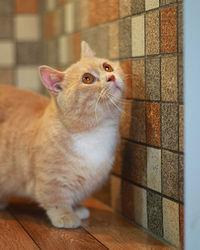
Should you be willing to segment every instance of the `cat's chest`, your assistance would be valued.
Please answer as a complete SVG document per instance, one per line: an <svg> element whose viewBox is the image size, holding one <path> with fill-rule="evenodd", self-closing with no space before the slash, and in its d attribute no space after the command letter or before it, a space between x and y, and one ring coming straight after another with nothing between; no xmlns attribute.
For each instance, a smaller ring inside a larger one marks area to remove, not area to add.
<svg viewBox="0 0 200 250"><path fill-rule="evenodd" d="M80 156L80 158L84 159L87 163L93 165L93 167L98 166L101 164L106 163L106 161L110 161L114 156L115 149L116 149L118 130L116 126L106 125L99 127L89 132L82 133L74 135L73 137L74 139L74 143L73 147L76 154Z"/></svg>

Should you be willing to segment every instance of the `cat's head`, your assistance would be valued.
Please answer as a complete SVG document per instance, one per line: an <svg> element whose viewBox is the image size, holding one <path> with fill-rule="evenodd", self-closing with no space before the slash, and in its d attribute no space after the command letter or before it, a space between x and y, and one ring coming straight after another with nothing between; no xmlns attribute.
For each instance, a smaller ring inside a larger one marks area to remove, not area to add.
<svg viewBox="0 0 200 250"><path fill-rule="evenodd" d="M40 66L40 72L41 78L43 83L51 95L57 106L59 113L67 126L70 126L69 122L71 122L71 126L75 126L77 122L84 127L90 127L97 123L101 122L105 119L114 118L119 118L122 100L121 100L123 93L124 86L123 81L123 73L118 64L105 59L95 57L95 53L91 49L87 43L83 41L81 44L81 60L72 65L63 72L54 69L47 66Z"/></svg>

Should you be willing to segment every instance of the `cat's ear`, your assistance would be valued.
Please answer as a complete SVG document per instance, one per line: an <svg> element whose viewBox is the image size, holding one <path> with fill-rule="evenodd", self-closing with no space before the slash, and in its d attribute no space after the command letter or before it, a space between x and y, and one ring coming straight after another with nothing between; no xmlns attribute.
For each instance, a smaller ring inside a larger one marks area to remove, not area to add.
<svg viewBox="0 0 200 250"><path fill-rule="evenodd" d="M81 58L90 57L95 57L95 53L90 47L87 42L83 41L81 43Z"/></svg>
<svg viewBox="0 0 200 250"><path fill-rule="evenodd" d="M41 79L43 83L47 89L47 90L53 94L57 95L62 89L61 82L63 81L64 77L64 73L56 70L50 67L44 65L39 67Z"/></svg>

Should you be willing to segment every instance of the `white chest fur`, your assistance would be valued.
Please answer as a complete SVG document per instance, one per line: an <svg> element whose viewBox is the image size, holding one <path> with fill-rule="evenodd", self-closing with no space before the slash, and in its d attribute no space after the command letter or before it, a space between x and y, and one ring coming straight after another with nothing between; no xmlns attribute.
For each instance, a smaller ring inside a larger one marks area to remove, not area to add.
<svg viewBox="0 0 200 250"><path fill-rule="evenodd" d="M89 132L82 133L73 135L74 141L74 151L79 155L86 161L88 165L92 165L94 167L92 168L97 167L102 164L110 161L114 158L114 154L116 147L117 142L118 126L112 122L108 122L98 127Z"/></svg>

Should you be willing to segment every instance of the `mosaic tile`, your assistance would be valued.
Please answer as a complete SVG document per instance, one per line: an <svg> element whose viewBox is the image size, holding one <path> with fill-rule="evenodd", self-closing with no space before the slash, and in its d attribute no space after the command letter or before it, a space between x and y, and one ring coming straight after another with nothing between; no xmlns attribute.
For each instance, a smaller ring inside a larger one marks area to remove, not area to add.
<svg viewBox="0 0 200 250"><path fill-rule="evenodd" d="M162 150L149 147L147 147L147 187L154 190L158 192L161 192L161 151Z"/></svg>
<svg viewBox="0 0 200 250"><path fill-rule="evenodd" d="M0 41L0 68L1 66L3 67L7 67L14 66L15 60L15 50L14 43L10 41L7 41L4 40Z"/></svg>
<svg viewBox="0 0 200 250"><path fill-rule="evenodd" d="M109 21L114 20L119 18L119 0L108 0L107 2L108 6L107 4L107 10L110 10L107 16L107 21Z"/></svg>
<svg viewBox="0 0 200 250"><path fill-rule="evenodd" d="M108 58L109 44L109 36L108 32L109 32L107 24L102 24L104 25L101 25L97 28L95 28L96 35L96 39L95 40L96 46L94 48L97 56L105 58Z"/></svg>
<svg viewBox="0 0 200 250"><path fill-rule="evenodd" d="M132 14L137 14L139 13L144 12L145 6L145 0L131 0L131 10Z"/></svg>
<svg viewBox="0 0 200 250"><path fill-rule="evenodd" d="M104 23L108 20L107 10L108 8L108 1L106 0L98 0L98 3L97 1L89 0L89 22L91 26L93 26L97 24Z"/></svg>
<svg viewBox="0 0 200 250"><path fill-rule="evenodd" d="M148 191L147 194L147 204L148 222L148 229L150 230L157 235L161 236L162 238L163 234L163 227L162 208L162 200L161 196L151 191Z"/></svg>
<svg viewBox="0 0 200 250"><path fill-rule="evenodd" d="M1 75L0 80L0 84L14 84L14 71L11 69L0 69L0 77Z"/></svg>
<svg viewBox="0 0 200 250"><path fill-rule="evenodd" d="M183 152L184 150L184 109L183 105L179 105L179 151Z"/></svg>
<svg viewBox="0 0 200 250"><path fill-rule="evenodd" d="M65 4L68 0L58 0L58 4L61 5Z"/></svg>
<svg viewBox="0 0 200 250"><path fill-rule="evenodd" d="M180 53L183 52L183 6L184 5L180 4L178 6L178 50Z"/></svg>
<svg viewBox="0 0 200 250"><path fill-rule="evenodd" d="M132 94L133 98L140 99L145 99L145 74L144 63L144 59L137 59L132 61Z"/></svg>
<svg viewBox="0 0 200 250"><path fill-rule="evenodd" d="M74 31L76 31L76 32L80 30L81 22L81 11L82 13L81 4L81 0L75 0L74 3ZM86 15L86 13L84 10L84 15Z"/></svg>
<svg viewBox="0 0 200 250"><path fill-rule="evenodd" d="M15 18L15 36L18 41L35 41L39 39L40 37L40 26L39 19L38 15L25 15L21 14L23 15L17 15Z"/></svg>
<svg viewBox="0 0 200 250"><path fill-rule="evenodd" d="M116 211L121 212L122 208L121 210L121 184L122 180L118 177L111 175L111 180L110 185L111 185L110 189L111 195L111 207Z"/></svg>
<svg viewBox="0 0 200 250"><path fill-rule="evenodd" d="M120 61L120 65L124 73L125 78L124 79L125 86L124 97L127 98L132 98L132 80L131 75L132 65L130 60L125 60L127 61Z"/></svg>
<svg viewBox="0 0 200 250"><path fill-rule="evenodd" d="M83 29L89 26L89 12L88 3L89 5L88 1L90 0L83 0L85 1L80 1L80 9L85 11L81 11L80 14L80 29Z"/></svg>
<svg viewBox="0 0 200 250"><path fill-rule="evenodd" d="M124 17L130 15L131 15L131 0L119 0L119 11L120 17Z"/></svg>
<svg viewBox="0 0 200 250"><path fill-rule="evenodd" d="M47 11L51 11L55 9L56 8L56 4L57 0L45 0L46 8Z"/></svg>
<svg viewBox="0 0 200 250"><path fill-rule="evenodd" d="M30 90L38 92L40 92L41 88L41 84L39 79L38 68L39 67L33 66L19 66L21 67L17 67L16 73L17 81L17 86L21 88Z"/></svg>
<svg viewBox="0 0 200 250"><path fill-rule="evenodd" d="M59 8L61 9L57 9L54 13L54 32L55 36L58 36L62 34L64 29L63 24L63 20L64 16L63 9Z"/></svg>
<svg viewBox="0 0 200 250"><path fill-rule="evenodd" d="M181 249L184 249L184 206L182 205L180 205L179 214L180 212L180 245Z"/></svg>
<svg viewBox="0 0 200 250"><path fill-rule="evenodd" d="M115 22L113 22L109 24L109 58L111 59L115 59L119 58L119 22L117 21Z"/></svg>
<svg viewBox="0 0 200 250"><path fill-rule="evenodd" d="M69 64L69 54L68 39L66 35L63 35L59 37L58 44L58 61L60 66L65 66L68 62Z"/></svg>
<svg viewBox="0 0 200 250"><path fill-rule="evenodd" d="M46 50L47 48L47 53L48 65L52 65L56 66L57 64L57 54L56 52L58 47L56 41L52 39L50 39L47 41Z"/></svg>
<svg viewBox="0 0 200 250"><path fill-rule="evenodd" d="M179 247L179 204L165 198L163 198L163 225L164 239L170 242L177 247Z"/></svg>
<svg viewBox="0 0 200 250"><path fill-rule="evenodd" d="M160 104L156 103L148 103L147 101L146 106L146 117L147 135L147 144L156 146L160 146L161 145L160 124Z"/></svg>
<svg viewBox="0 0 200 250"><path fill-rule="evenodd" d="M165 101L177 101L178 96L177 77L177 57L175 56L171 56L169 57L162 57L161 60L161 90L162 100Z"/></svg>
<svg viewBox="0 0 200 250"><path fill-rule="evenodd" d="M140 101L133 101L132 116L132 123L131 134L131 138L135 141L146 143L146 131L145 114L145 103Z"/></svg>
<svg viewBox="0 0 200 250"><path fill-rule="evenodd" d="M144 54L144 15L141 15L132 17L132 51L132 55L133 57L138 56L143 56Z"/></svg>
<svg viewBox="0 0 200 250"><path fill-rule="evenodd" d="M105 204L109 206L111 205L111 203L110 205L111 201L110 186L111 188L110 181L110 177L108 181L106 181L106 182L101 188L100 190L99 190L94 193L94 197L96 198Z"/></svg>
<svg viewBox="0 0 200 250"><path fill-rule="evenodd" d="M147 10L154 9L159 7L159 0L145 0L145 9Z"/></svg>
<svg viewBox="0 0 200 250"><path fill-rule="evenodd" d="M55 20L54 13L52 12L50 13L48 13L44 16L43 21L43 33L45 38L50 39L48 38L53 38L55 32L54 31L54 18Z"/></svg>
<svg viewBox="0 0 200 250"><path fill-rule="evenodd" d="M122 167L124 159L125 142L125 141L126 140L121 139L119 143L118 144L117 151L116 149L115 161L113 167L112 172L118 175L121 175L122 173Z"/></svg>
<svg viewBox="0 0 200 250"><path fill-rule="evenodd" d="M160 99L161 94L160 91L160 79L161 75L160 70L160 58L147 58L146 61L146 99L149 100L154 100L159 101Z"/></svg>
<svg viewBox="0 0 200 250"><path fill-rule="evenodd" d="M128 18L122 19L119 22L119 52L120 58L124 58L132 56L131 55L131 23L131 19L129 16Z"/></svg>
<svg viewBox="0 0 200 250"><path fill-rule="evenodd" d="M184 157L183 155L179 155L179 200L182 202L184 202Z"/></svg>
<svg viewBox="0 0 200 250"><path fill-rule="evenodd" d="M160 0L160 6L162 6L173 3L177 2L177 0Z"/></svg>
<svg viewBox="0 0 200 250"><path fill-rule="evenodd" d="M133 107L132 101L128 101L124 103L123 112L121 118L121 126L120 130L121 132L121 136L124 138L130 138L131 127L132 115L132 105Z"/></svg>
<svg viewBox="0 0 200 250"><path fill-rule="evenodd" d="M172 7L162 9L161 12L161 52L164 53L173 53L177 51L177 8L176 6L172 6Z"/></svg>
<svg viewBox="0 0 200 250"><path fill-rule="evenodd" d="M42 47L40 42L18 42L16 45L16 60L17 64L42 64L43 58L42 51Z"/></svg>
<svg viewBox="0 0 200 250"><path fill-rule="evenodd" d="M3 0L0 0L0 14L3 14L4 15L13 13L13 0L5 0L7 1Z"/></svg>
<svg viewBox="0 0 200 250"><path fill-rule="evenodd" d="M4 15L0 16L0 39L4 38L7 39L12 38L13 34L13 20L11 16L7 16Z"/></svg>
<svg viewBox="0 0 200 250"><path fill-rule="evenodd" d="M39 11L40 4L39 0L14 0L15 4L15 12L19 14L38 13Z"/></svg>
<svg viewBox="0 0 200 250"><path fill-rule="evenodd" d="M159 54L159 49L160 44L159 37L159 12L157 9L156 11L148 12L146 15L146 54L148 55L155 54Z"/></svg>
<svg viewBox="0 0 200 250"><path fill-rule="evenodd" d="M165 148L173 150L178 150L178 108L177 104L175 104L163 103L161 107L162 112L161 113L162 131L162 146Z"/></svg>
<svg viewBox="0 0 200 250"><path fill-rule="evenodd" d="M178 75L179 91L179 102L183 103L184 97L184 93L183 78L183 56L184 55L180 54L178 56Z"/></svg>
<svg viewBox="0 0 200 250"><path fill-rule="evenodd" d="M73 45L74 49L74 60L77 61L80 59L81 49L81 45L80 47L81 41L81 36L79 32L77 32L73 34L74 38L74 47Z"/></svg>
<svg viewBox="0 0 200 250"><path fill-rule="evenodd" d="M74 14L74 3L72 2L70 2L66 4L64 8L64 30L66 33L70 33L74 31L74 20L75 22L74 17L75 19Z"/></svg>
<svg viewBox="0 0 200 250"><path fill-rule="evenodd" d="M162 193L171 198L176 199L174 200L179 200L179 195L178 176L178 154L176 154L166 150L163 150L162 153Z"/></svg>

